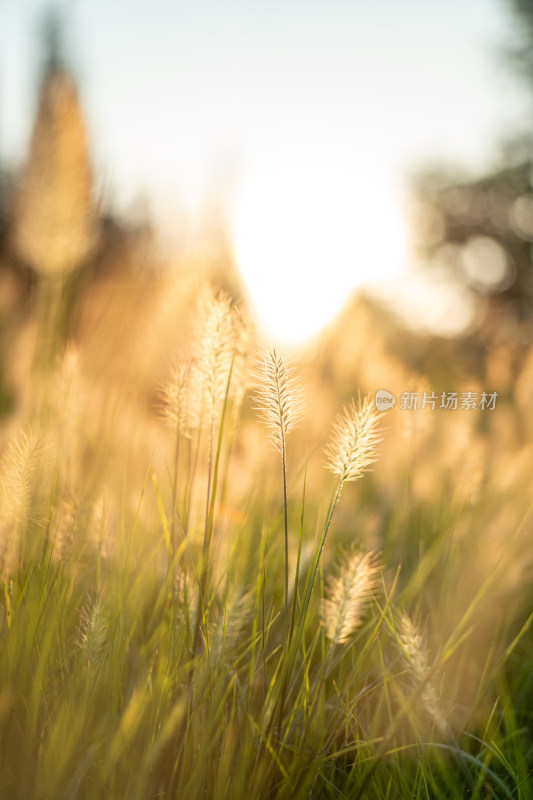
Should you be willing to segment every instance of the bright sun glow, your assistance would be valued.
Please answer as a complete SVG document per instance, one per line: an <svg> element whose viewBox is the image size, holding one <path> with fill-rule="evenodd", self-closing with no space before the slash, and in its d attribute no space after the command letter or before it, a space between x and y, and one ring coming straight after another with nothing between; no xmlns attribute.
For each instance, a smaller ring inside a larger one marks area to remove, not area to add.
<svg viewBox="0 0 533 800"><path fill-rule="evenodd" d="M262 332L276 341L298 344L315 334L337 314L354 290L360 287L385 283L401 271L406 261L406 230L402 219L399 192L370 166L357 165L350 169L341 163L320 166L315 163L296 165L292 162L279 165L277 169L262 167L252 170L241 192L234 219L234 240L238 265L243 275Z"/></svg>

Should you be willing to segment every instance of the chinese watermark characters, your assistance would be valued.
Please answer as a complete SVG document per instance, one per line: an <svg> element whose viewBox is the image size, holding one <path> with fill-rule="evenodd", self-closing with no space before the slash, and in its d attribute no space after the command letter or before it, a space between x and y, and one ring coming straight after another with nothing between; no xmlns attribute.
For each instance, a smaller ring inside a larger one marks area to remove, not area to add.
<svg viewBox="0 0 533 800"><path fill-rule="evenodd" d="M473 391L457 392L443 392L439 394L429 391L404 391L399 398L399 410L422 410L427 409L434 410L439 409L448 411L453 410L472 410L491 411L495 409L498 392L477 392ZM396 397L389 391L382 389L376 392L375 403L378 410L383 411L393 408L396 402Z"/></svg>

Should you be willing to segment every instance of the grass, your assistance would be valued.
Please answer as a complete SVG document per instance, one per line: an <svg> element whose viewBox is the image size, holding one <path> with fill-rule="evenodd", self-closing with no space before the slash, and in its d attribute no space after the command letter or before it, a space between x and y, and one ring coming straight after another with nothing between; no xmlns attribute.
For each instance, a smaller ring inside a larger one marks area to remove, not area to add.
<svg viewBox="0 0 533 800"><path fill-rule="evenodd" d="M202 277L135 271L145 252L130 253L132 264L113 263L107 276L92 274L91 257L100 225L93 202L83 117L71 79L53 68L43 82L30 155L15 188L10 217L10 247L32 275L32 294L7 320L0 376L0 800L146 800L154 798L281 800L323 798L359 800L531 798L533 686L531 476L533 457L510 390L494 412L389 412L380 418L369 401L334 395L333 385L358 393L349 346L358 332L355 317L330 349L332 364L310 370L305 416L301 405L300 370L277 351L260 350L260 373L251 388L250 365L256 350L251 322L229 297L204 289ZM360 375L375 376L398 395L411 386L397 384L399 365L374 346L365 365L362 344L356 355ZM431 386L424 375L408 378L419 389L493 389L488 387Z"/></svg>
<svg viewBox="0 0 533 800"><path fill-rule="evenodd" d="M71 399L65 403L64 383L55 379L67 369L69 387L84 360L67 347L19 430L8 435L0 468L2 495L0 526L3 558L0 603L0 798L288 798L530 798L533 759L530 600L527 565L519 564L530 537L527 481L499 490L487 477L475 503L448 483L442 466L437 489L419 490L436 446L417 442L419 461L402 459L368 400L351 403L334 421L329 446L306 455L301 437L286 438L300 418L299 390L279 353L263 351L262 382L251 403L245 396L247 325L226 296L205 299L190 361L178 365L161 392L168 430L141 415L135 420L151 443L141 460L98 432L114 428L109 419L100 427ZM380 558L358 530L372 514L378 521ZM396 482L385 493L378 468L382 458L396 459ZM254 419L253 404L260 406L278 452L268 456L267 431ZM242 441L255 436L251 461ZM45 380L40 369L27 384ZM366 472L377 458L376 474Z"/></svg>

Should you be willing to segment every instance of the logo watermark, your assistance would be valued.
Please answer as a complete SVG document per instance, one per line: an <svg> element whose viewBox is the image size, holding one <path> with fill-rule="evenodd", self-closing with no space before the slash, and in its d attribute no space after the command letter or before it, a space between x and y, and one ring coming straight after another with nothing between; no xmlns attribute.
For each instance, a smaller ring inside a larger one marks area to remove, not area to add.
<svg viewBox="0 0 533 800"><path fill-rule="evenodd" d="M380 411L385 411L393 408L396 402L396 397L390 392L384 389L381 389L376 392L375 401L376 408Z"/></svg>

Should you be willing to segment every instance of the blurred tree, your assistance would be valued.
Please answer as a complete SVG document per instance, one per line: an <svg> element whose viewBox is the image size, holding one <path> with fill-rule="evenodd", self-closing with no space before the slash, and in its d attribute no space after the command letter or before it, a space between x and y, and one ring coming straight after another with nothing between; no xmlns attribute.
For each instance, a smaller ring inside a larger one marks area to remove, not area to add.
<svg viewBox="0 0 533 800"><path fill-rule="evenodd" d="M533 84L533 4L532 0L508 0L513 15L516 23L516 29L515 40L507 49L507 54L512 65L518 74L524 78L528 84Z"/></svg>
<svg viewBox="0 0 533 800"><path fill-rule="evenodd" d="M12 225L12 245L15 255L24 263L39 273L57 275L71 271L83 264L91 253L95 242L95 215L92 180L85 124L75 83L62 63L57 22L49 20L46 32L48 51L28 158L15 185Z"/></svg>
<svg viewBox="0 0 533 800"><path fill-rule="evenodd" d="M448 270L452 278L481 300L485 311L479 318L486 326L497 310L500 323L504 317L515 323L513 330L525 324L528 328L533 322L533 266L532 262L533 220L532 160L528 158L517 163L506 163L492 173L474 181L458 181L442 172L425 173L415 181L416 201L414 219L419 254L428 259L429 268Z"/></svg>
<svg viewBox="0 0 533 800"><path fill-rule="evenodd" d="M502 147L500 163L484 176L473 179L462 178L445 168L429 170L419 174L414 181L415 198L413 219L418 255L427 262L429 269L445 270L453 280L475 296L479 304L478 332L488 348L504 342L517 346L529 344L533 336L533 139L531 135L518 134ZM515 40L505 50L508 63L526 79L529 90L533 89L533 0L507 0L517 24Z"/></svg>
<svg viewBox="0 0 533 800"><path fill-rule="evenodd" d="M54 12L46 17L44 26L45 60L36 115L27 159L20 172L13 180L9 230L10 256L21 274L28 273L37 282L38 323L34 362L43 375L65 340L75 284L73 277L93 254L97 238L97 217L94 200L92 175L85 122L75 82L64 63L61 52L61 18Z"/></svg>
<svg viewBox="0 0 533 800"><path fill-rule="evenodd" d="M186 341L200 287L207 281L242 299L242 287L234 262L224 213L216 195L208 205L199 231L193 236L182 219L183 243L176 253L163 251L149 220L146 204L141 204L131 216L118 216L109 197L96 205L85 121L75 81L62 54L62 19L52 13L41 30L45 52L37 108L27 160L18 173L0 177L0 416L16 407L22 397L32 394L32 414L46 409L49 377L67 339L84 352L83 365L97 392L115 386L117 391L152 402L153 388L171 358ZM28 380L33 386L27 393Z"/></svg>

